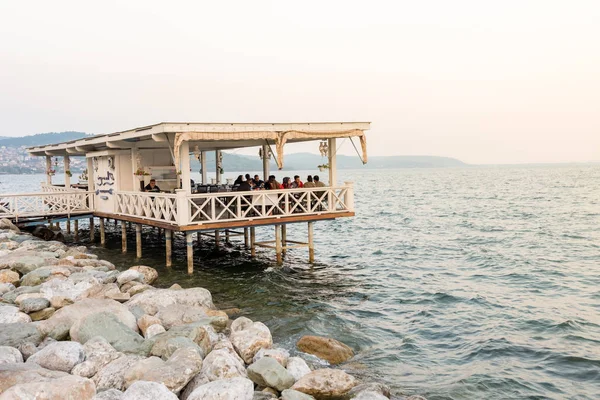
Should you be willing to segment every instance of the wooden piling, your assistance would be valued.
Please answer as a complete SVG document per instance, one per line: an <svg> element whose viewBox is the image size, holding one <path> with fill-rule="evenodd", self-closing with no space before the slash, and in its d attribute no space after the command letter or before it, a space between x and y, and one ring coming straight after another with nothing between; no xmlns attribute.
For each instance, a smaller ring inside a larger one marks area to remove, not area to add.
<svg viewBox="0 0 600 400"><path fill-rule="evenodd" d="M192 233L188 232L186 235L187 258L188 275L189 274L193 274L194 263L193 256L193 240Z"/></svg>
<svg viewBox="0 0 600 400"><path fill-rule="evenodd" d="M276 252L276 256L277 264L280 265L283 263L282 254L281 232L281 225L275 225L275 238Z"/></svg>
<svg viewBox="0 0 600 400"><path fill-rule="evenodd" d="M225 234L226 240L225 238L226 244L228 244L230 243L230 234L229 229L227 229L225 230Z"/></svg>
<svg viewBox="0 0 600 400"><path fill-rule="evenodd" d="M100 237L101 245L104 246L106 242L105 229L105 222L104 218L99 218L100 232Z"/></svg>
<svg viewBox="0 0 600 400"><path fill-rule="evenodd" d="M282 226L281 224L281 233L282 249L282 253L284 254L286 253L286 249L287 243L286 245L287 239L287 227L284 223Z"/></svg>
<svg viewBox="0 0 600 400"><path fill-rule="evenodd" d="M165 229L165 236L166 256L166 266L171 268L172 264L172 231L167 229Z"/></svg>
<svg viewBox="0 0 600 400"><path fill-rule="evenodd" d="M90 237L90 241L93 242L95 241L95 232L94 223L94 219L93 217L89 219L89 224L90 228L89 231Z"/></svg>
<svg viewBox="0 0 600 400"><path fill-rule="evenodd" d="M215 240L215 247L218 251L220 239L220 232L219 230L215 230L214 238Z"/></svg>
<svg viewBox="0 0 600 400"><path fill-rule="evenodd" d="M313 222L308 222L308 237L309 257L309 262L312 263L314 262L314 246L313 235L314 237L313 230Z"/></svg>
<svg viewBox="0 0 600 400"><path fill-rule="evenodd" d="M123 254L127 253L127 228L126 221L121 221L121 225L122 245L122 252Z"/></svg>
<svg viewBox="0 0 600 400"><path fill-rule="evenodd" d="M251 227L250 230L250 243L251 253L251 257L255 257L256 253L255 240L255 227Z"/></svg>
<svg viewBox="0 0 600 400"><path fill-rule="evenodd" d="M74 240L77 241L79 240L79 234L78 223L78 219L75 219L74 222Z"/></svg>
<svg viewBox="0 0 600 400"><path fill-rule="evenodd" d="M244 245L246 249L247 247L248 249L249 245L248 228L244 228Z"/></svg>
<svg viewBox="0 0 600 400"><path fill-rule="evenodd" d="M71 223L70 219L67 219L66 224L66 230L67 234L71 234Z"/></svg>
<svg viewBox="0 0 600 400"><path fill-rule="evenodd" d="M140 224L136 224L136 257L141 259L142 255L142 225Z"/></svg>

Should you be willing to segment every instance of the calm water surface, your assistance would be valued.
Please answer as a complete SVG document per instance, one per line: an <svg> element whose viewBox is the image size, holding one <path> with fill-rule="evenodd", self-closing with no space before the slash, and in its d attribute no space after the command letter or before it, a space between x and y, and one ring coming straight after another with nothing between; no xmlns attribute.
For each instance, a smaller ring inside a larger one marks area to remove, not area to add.
<svg viewBox="0 0 600 400"><path fill-rule="evenodd" d="M201 286L209 289L220 307L240 307L244 315L268 324L276 342L292 351L298 338L306 333L336 337L355 348L358 355L345 367L353 373L387 382L397 394L424 394L430 399L600 399L600 166L579 166L350 171L340 171L340 180L355 180L357 217L315 224L316 256L318 261L311 269L306 263L306 249L288 252L283 269L275 267L273 253L264 251L253 261L238 242L215 253L213 244L206 239L196 248L196 272L192 278L185 274L184 237L176 237L173 271L164 269L164 247L158 234L149 228L144 233L144 258L136 262L134 254L120 255L120 229L113 229L106 249L95 247L93 251L124 268L141 263L160 269L159 286L169 286L175 281L186 287ZM43 176L0 176L1 193L36 190ZM306 237L306 226L289 226L288 236L302 240ZM272 240L272 229L257 229L257 237Z"/></svg>

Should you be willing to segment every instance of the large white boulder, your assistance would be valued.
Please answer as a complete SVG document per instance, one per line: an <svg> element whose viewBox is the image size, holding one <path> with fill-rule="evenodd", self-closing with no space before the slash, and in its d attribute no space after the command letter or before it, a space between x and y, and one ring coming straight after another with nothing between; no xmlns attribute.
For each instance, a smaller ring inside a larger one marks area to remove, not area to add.
<svg viewBox="0 0 600 400"><path fill-rule="evenodd" d="M294 377L278 362L273 358L269 357L265 357L258 360L249 366L247 370L248 378L261 387L269 387L274 388L280 391L290 388L295 382Z"/></svg>
<svg viewBox="0 0 600 400"><path fill-rule="evenodd" d="M231 328L232 332L230 336L230 340L237 352L247 365L248 364L252 363L253 358L260 349L265 348L271 348L272 344L272 337L270 331L267 326L260 322L253 322L246 318L242 317L235 320L232 324ZM244 318L241 323L235 323L242 318Z"/></svg>
<svg viewBox="0 0 600 400"><path fill-rule="evenodd" d="M27 314L20 311L18 307L10 306L0 306L0 324L26 323L31 322L31 318Z"/></svg>
<svg viewBox="0 0 600 400"><path fill-rule="evenodd" d="M343 396L359 383L355 378L341 370L331 369L326 368L313 371L303 377L294 384L291 388L292 389L311 395L318 399L325 398L337 398Z"/></svg>
<svg viewBox="0 0 600 400"><path fill-rule="evenodd" d="M186 400L252 400L254 392L254 385L252 381L246 378L239 378L224 379L211 382L200 386L193 391Z"/></svg>
<svg viewBox="0 0 600 400"><path fill-rule="evenodd" d="M4 392L0 397L4 400L41 399L88 400L93 399L96 393L96 389L93 381L89 379L71 375L66 376L54 379L43 381L35 381L14 385Z"/></svg>
<svg viewBox="0 0 600 400"><path fill-rule="evenodd" d="M90 378L94 376L98 371L111 362L122 356L123 354L116 351L105 338L98 336L87 341L83 346L86 357L84 361L73 368L71 372L74 375Z"/></svg>
<svg viewBox="0 0 600 400"><path fill-rule="evenodd" d="M0 346L0 364L23 363L23 357L20 351L14 347L6 346Z"/></svg>
<svg viewBox="0 0 600 400"><path fill-rule="evenodd" d="M130 308L137 306L141 308L146 314L155 315L161 307L166 307L173 304L178 304L190 306L206 307L214 309L211 295L209 291L203 288L192 288L188 289L177 290L165 289L161 289L147 290L132 297L126 304Z"/></svg>
<svg viewBox="0 0 600 400"><path fill-rule="evenodd" d="M125 392L121 399L122 400L178 400L177 396L171 392L169 390L166 386L158 382L136 381Z"/></svg>
<svg viewBox="0 0 600 400"><path fill-rule="evenodd" d="M63 342L53 342L47 345L27 359L27 363L35 363L46 369L58 371L69 372L78 364L84 361L85 357L85 353L82 345L76 342L65 341Z"/></svg>
<svg viewBox="0 0 600 400"><path fill-rule="evenodd" d="M311 369L303 359L299 357L291 357L287 359L287 364L286 368L290 374L294 377L295 381L299 380L307 374L311 372Z"/></svg>

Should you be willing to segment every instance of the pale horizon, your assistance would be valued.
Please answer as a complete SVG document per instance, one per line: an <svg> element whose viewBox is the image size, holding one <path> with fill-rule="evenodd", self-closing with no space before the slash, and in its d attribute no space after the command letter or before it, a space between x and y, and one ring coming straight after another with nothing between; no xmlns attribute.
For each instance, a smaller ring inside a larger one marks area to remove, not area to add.
<svg viewBox="0 0 600 400"><path fill-rule="evenodd" d="M98 7L74 1L8 3L3 8L4 21L0 26L0 61L2 65L0 101L1 136L22 136L46 132L77 131L98 134L121 131L162 121L233 122L372 121L367 135L369 155L446 156L471 164L570 163L600 161L600 44L600 3L591 1L567 2L532 1L492 3L473 1L391 2L309 1L298 4L265 1L220 3L104 2ZM289 152L314 151L314 144L290 146ZM340 154L355 154L350 143L342 143Z"/></svg>

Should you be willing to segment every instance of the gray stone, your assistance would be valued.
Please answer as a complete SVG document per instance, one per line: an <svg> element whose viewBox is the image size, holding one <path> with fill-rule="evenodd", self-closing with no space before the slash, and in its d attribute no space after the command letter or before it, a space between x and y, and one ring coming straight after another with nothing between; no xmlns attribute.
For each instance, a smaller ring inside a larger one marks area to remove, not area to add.
<svg viewBox="0 0 600 400"><path fill-rule="evenodd" d="M266 400L277 399L277 396L269 392L255 391L253 395L253 400Z"/></svg>
<svg viewBox="0 0 600 400"><path fill-rule="evenodd" d="M36 353L38 349L34 343L30 342L24 342L18 346L18 349L21 353L25 361L32 355Z"/></svg>
<svg viewBox="0 0 600 400"><path fill-rule="evenodd" d="M237 377L238 378L225 379L214 381L198 387L190 394L187 400L252 400L254 392L254 385L249 379Z"/></svg>
<svg viewBox="0 0 600 400"><path fill-rule="evenodd" d="M83 343L96 336L104 337L116 350L126 353L135 354L146 356L148 355L153 345L152 341L147 341L140 335L121 322L117 316L107 312L101 312L89 315L77 321L70 329L70 335L73 340Z"/></svg>
<svg viewBox="0 0 600 400"><path fill-rule="evenodd" d="M97 389L99 391L111 389L124 390L125 388L125 382L124 375L132 366L142 359L142 357L133 355L124 355L109 363L101 369L98 372L93 378Z"/></svg>
<svg viewBox="0 0 600 400"><path fill-rule="evenodd" d="M157 382L137 381L130 386L125 392L121 400L178 400L178 397L174 394L163 384Z"/></svg>
<svg viewBox="0 0 600 400"><path fill-rule="evenodd" d="M314 397L298 391L291 389L287 389L281 392L281 400L315 400L315 398Z"/></svg>
<svg viewBox="0 0 600 400"><path fill-rule="evenodd" d="M31 342L36 346L42 341L42 336L38 330L33 324L27 323L15 323L11 324L0 324L0 346L9 346L18 348L22 343Z"/></svg>
<svg viewBox="0 0 600 400"><path fill-rule="evenodd" d="M210 292L203 288L191 288L181 290L159 289L147 290L134 296L127 304L128 307L138 306L142 308L146 314L155 315L161 307L165 307L174 304L181 304L191 306L200 306L214 309Z"/></svg>
<svg viewBox="0 0 600 400"><path fill-rule="evenodd" d="M353 388L358 383L355 378L341 370L331 369L324 368L313 371L306 375L295 383L292 387L292 389L311 395L318 399L323 398L337 398L343 396Z"/></svg>
<svg viewBox="0 0 600 400"><path fill-rule="evenodd" d="M198 374L190 380L190 381L182 391L179 395L180 400L187 400L190 394L197 388L209 382L206 378L201 375L203 374ZM203 364L204 366L204 361Z"/></svg>
<svg viewBox="0 0 600 400"><path fill-rule="evenodd" d="M18 273L14 271L6 269L4 270L0 270L0 283L7 283L14 284L18 282L19 282L20 278Z"/></svg>
<svg viewBox="0 0 600 400"><path fill-rule="evenodd" d="M20 233L20 229L15 225L8 219L4 218L3 218L1 219L0 220L0 229L5 230L10 230L17 233Z"/></svg>
<svg viewBox="0 0 600 400"><path fill-rule="evenodd" d="M2 394L2 400L41 399L90 400L96 395L95 385L91 380L76 376L69 375L58 378L42 381L32 381L15 385L11 387Z"/></svg>
<svg viewBox="0 0 600 400"><path fill-rule="evenodd" d="M354 400L388 400L389 398L385 396L380 393L372 391L362 391L357 395L351 398Z"/></svg>
<svg viewBox="0 0 600 400"><path fill-rule="evenodd" d="M26 299L20 303L19 308L22 312L26 313L30 313L42 310L46 308L50 307L50 303L48 299L42 298L30 298Z"/></svg>
<svg viewBox="0 0 600 400"><path fill-rule="evenodd" d="M265 357L258 360L249 366L247 370L248 378L260 386L271 387L281 391L290 388L295 382L294 378L282 365L273 358L269 357Z"/></svg>
<svg viewBox="0 0 600 400"><path fill-rule="evenodd" d="M17 297L21 295L21 294L30 293L39 293L40 291L40 287L21 286L17 288L6 293L2 295L2 301L6 303L14 303Z"/></svg>
<svg viewBox="0 0 600 400"><path fill-rule="evenodd" d="M166 343L166 347L165 351L162 356L164 358L169 358L176 351L181 348L191 348L197 351L200 356L204 354L203 350L193 341L186 337L176 337L168 339Z"/></svg>
<svg viewBox="0 0 600 400"><path fill-rule="evenodd" d="M191 325L184 325L175 327L174 327L168 331L153 337L150 341L154 342L151 352L151 354L160 357L166 358L166 354L168 353L167 346L169 340L178 337L185 337L190 339L202 349L202 357L211 351L210 340L207 332L203 327Z"/></svg>
<svg viewBox="0 0 600 400"><path fill-rule="evenodd" d="M129 269L132 270L142 273L144 276L144 283L148 284L149 285L153 283L158 277L158 272L153 268L147 266L143 266L142 265L138 266L134 266Z"/></svg>
<svg viewBox="0 0 600 400"><path fill-rule="evenodd" d="M291 357L287 359L287 364L286 368L290 374L294 377L295 381L297 381L307 374L311 372L311 369L303 359L299 357Z"/></svg>
<svg viewBox="0 0 600 400"><path fill-rule="evenodd" d="M123 392L120 391L115 389L110 389L96 394L92 400L122 400L123 398Z"/></svg>
<svg viewBox="0 0 600 400"><path fill-rule="evenodd" d="M144 281L144 275L141 273L137 271L133 270L130 269L121 273L117 278L117 283L120 285L133 281L135 281L143 283Z"/></svg>
<svg viewBox="0 0 600 400"><path fill-rule="evenodd" d="M168 330L172 327L202 321L209 321L215 328L220 330L224 329L228 321L228 317L224 312L214 310L204 307L198 307L181 304L173 304L168 306L159 308L156 317L160 319L161 324Z"/></svg>
<svg viewBox="0 0 600 400"><path fill-rule="evenodd" d="M10 283L0 283L0 296L2 296L7 293L12 291L16 289L15 288L14 284Z"/></svg>
<svg viewBox="0 0 600 400"><path fill-rule="evenodd" d="M56 309L52 307L49 307L42 310L29 314L30 318L34 321L38 321L45 320L49 318L55 313Z"/></svg>
<svg viewBox="0 0 600 400"><path fill-rule="evenodd" d="M105 338L97 336L87 341L84 345L84 351L86 355L86 360L74 367L71 373L75 375L91 378L101 369L110 363L123 355L115 350Z"/></svg>
<svg viewBox="0 0 600 400"><path fill-rule="evenodd" d="M233 352L225 348L212 350L204 359L200 375L208 381L213 381L223 379L238 377L246 378L247 374L242 360Z"/></svg>
<svg viewBox="0 0 600 400"><path fill-rule="evenodd" d="M289 352L282 348L275 348L269 349L261 348L255 355L253 358L253 363L264 357L269 357L273 358L278 362L284 367L286 367L289 356Z"/></svg>
<svg viewBox="0 0 600 400"><path fill-rule="evenodd" d="M13 363L23 363L23 357L21 353L18 349L12 347L6 346L0 346L0 364Z"/></svg>
<svg viewBox="0 0 600 400"><path fill-rule="evenodd" d="M45 369L36 364L18 363L13 364L0 364L0 393L3 393L11 387L20 384L32 382L43 382L62 377L69 376L66 373L58 371L53 371Z"/></svg>
<svg viewBox="0 0 600 400"><path fill-rule="evenodd" d="M166 332L165 328L162 325L158 324L153 324L148 327L146 331L145 337L148 339L160 334Z"/></svg>
<svg viewBox="0 0 600 400"><path fill-rule="evenodd" d="M252 322L252 324L236 324L236 321L240 319L239 317L232 325L230 339L237 352L247 365L248 364L252 363L253 358L261 348L270 348L272 345L272 336L267 326L260 322Z"/></svg>
<svg viewBox="0 0 600 400"><path fill-rule="evenodd" d="M84 361L85 357L83 346L76 342L64 341L66 342L54 342L49 344L39 351L28 358L27 363L34 363L39 365L44 368L57 371L70 372L74 366Z"/></svg>
<svg viewBox="0 0 600 400"><path fill-rule="evenodd" d="M366 383L360 384L352 388L347 394L347 398L358 399L366 400L372 397L374 399L390 398L391 394L390 389L387 385L380 383L374 382L372 383Z"/></svg>
<svg viewBox="0 0 600 400"><path fill-rule="evenodd" d="M0 306L0 324L5 324L26 323L31 322L31 318L27 314L20 312L19 308L12 306Z"/></svg>

